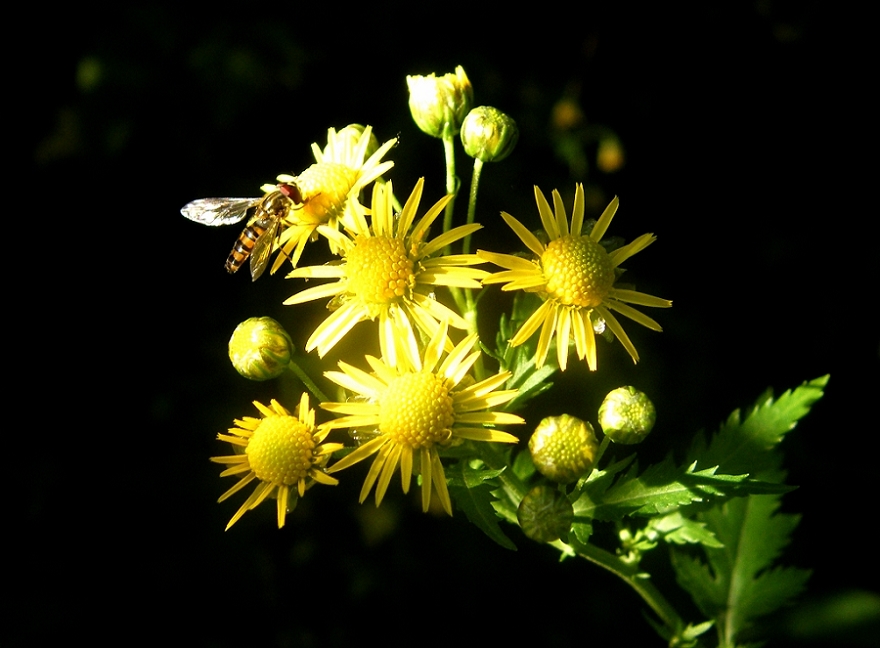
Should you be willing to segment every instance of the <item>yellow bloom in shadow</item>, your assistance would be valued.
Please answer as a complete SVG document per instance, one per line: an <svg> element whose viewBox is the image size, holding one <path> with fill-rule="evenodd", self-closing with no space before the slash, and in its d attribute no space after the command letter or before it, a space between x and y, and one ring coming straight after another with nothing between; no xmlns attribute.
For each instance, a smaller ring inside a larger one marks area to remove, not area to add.
<svg viewBox="0 0 880 648"><path fill-rule="evenodd" d="M372 374L341 362L340 371L325 372L328 378L359 396L363 400L321 404L322 409L347 415L324 424L331 428L358 428L362 436L374 436L329 468L328 473L334 473L375 455L360 494L360 502L364 501L375 484L376 506L381 503L394 472L400 467L402 490L407 494L413 474L420 474L422 481L422 509L428 511L433 488L446 512L451 515L452 508L438 449L465 439L476 441L516 443L518 437L486 426L521 424L523 419L512 413L485 411L512 400L517 394L517 390L496 391L511 375L507 371L474 384L467 375L481 352L472 350L477 341L476 333L466 337L444 358L445 322L426 347L422 357L405 355L396 363L366 355Z"/></svg>
<svg viewBox="0 0 880 648"><path fill-rule="evenodd" d="M652 307L670 307L671 301L632 290L614 287L620 264L655 241L653 234L643 234L628 244L609 253L600 243L619 206L617 196L613 199L590 232L583 235L584 215L584 193L582 184L577 184L570 226L559 191L553 190L553 211L540 189L535 186L535 195L541 220L549 241L546 245L509 213L502 212L502 217L535 256L532 260L510 255L478 250L478 257L507 269L483 279L483 284L504 283L501 289L507 291L521 289L539 294L544 302L521 327L509 342L513 347L522 344L541 328L536 353L536 367L545 364L553 334L557 335L557 358L560 369L566 370L570 340L573 336L578 357L587 361L590 370L595 371L597 367L595 335L607 326L637 363L640 356L612 311L617 312L653 330L662 331L659 323L628 304Z"/></svg>
<svg viewBox="0 0 880 648"><path fill-rule="evenodd" d="M334 311L315 330L305 344L307 352L316 348L322 357L360 321L379 319L381 356L393 365L402 353L418 356L418 342L413 325L430 337L436 333L442 320L459 329L467 328L467 322L455 312L435 299L432 291L439 286L479 289L487 272L469 266L483 262L474 254L435 256L446 246L481 228L479 224L462 225L426 242L429 228L452 196L446 195L435 204L415 223L424 183L423 177L417 183L398 217L394 215L392 183L374 185L372 200L372 222L368 225L363 208L356 209L347 234L324 226L318 230L339 248L343 260L338 264L297 268L289 274L289 278L334 279L338 281L303 290L283 302L289 305L325 298L331 299L330 306ZM447 340L444 347L451 349L452 343Z"/></svg>
<svg viewBox="0 0 880 648"><path fill-rule="evenodd" d="M315 143L311 146L317 162L297 176L282 174L277 177L279 182L293 184L298 188L303 200L301 207L289 210L278 244L282 252L276 257L271 270L273 274L289 257L294 268L298 263L306 243L310 240L316 240L319 226L324 225L337 230L339 220L345 220L347 214L353 212L359 193L393 166L393 161L382 161L383 156L398 142L395 137L378 148L370 126L363 128L351 125L337 133L333 128L328 129L328 144L323 150ZM273 191L278 188L274 185L263 186L264 191Z"/></svg>
<svg viewBox="0 0 880 648"><path fill-rule="evenodd" d="M217 500L222 502L254 480L258 485L228 523L227 530L248 511L255 508L270 496L277 498L277 521L279 529L284 526L286 514L294 509L298 501L315 482L335 486L339 481L323 472L332 452L342 448L342 443L322 443L330 429L315 427L315 411L309 407L308 393L303 393L298 408L298 416L294 416L273 398L268 408L255 400L254 405L263 414L263 418L246 417L235 421L236 427L229 429L229 434L218 434L218 438L244 450L233 455L212 457L211 461L229 466L220 476L241 475L241 479Z"/></svg>

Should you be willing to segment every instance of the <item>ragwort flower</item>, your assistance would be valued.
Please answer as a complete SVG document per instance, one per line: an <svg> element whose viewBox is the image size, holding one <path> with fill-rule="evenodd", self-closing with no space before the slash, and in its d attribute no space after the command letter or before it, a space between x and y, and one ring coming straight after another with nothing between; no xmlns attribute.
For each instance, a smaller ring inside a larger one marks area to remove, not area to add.
<svg viewBox="0 0 880 648"><path fill-rule="evenodd" d="M362 397L362 401L323 403L321 408L347 416L326 423L328 427L369 429L374 436L328 469L332 474L376 454L360 493L360 502L364 501L375 484L376 506L381 503L394 472L400 466L402 490L408 492L413 473L422 475L422 510L428 511L433 486L445 511L451 515L452 509L438 449L462 439L492 442L517 443L517 437L485 426L520 424L524 419L511 413L484 411L511 400L518 394L517 390L494 391L510 377L510 372L503 372L476 383L470 381L467 374L481 353L472 350L477 340L476 333L466 337L441 361L446 331L445 322L424 350L424 357L405 355L398 364L366 355L373 372L368 373L343 362L338 363L342 371L324 374L331 380Z"/></svg>
<svg viewBox="0 0 880 648"><path fill-rule="evenodd" d="M597 367L595 333L603 331L606 325L637 363L639 356L634 346L612 311L617 312L653 330L662 330L657 322L628 304L652 307L670 307L670 301L636 291L614 287L620 264L655 241L653 234L643 234L628 244L609 253L599 244L620 204L615 196L589 234L582 234L584 215L584 193L582 184L577 184L570 227L559 191L553 190L554 214L540 189L535 186L535 195L542 223L549 239L547 244L543 243L520 222L503 211L503 218L536 257L532 260L480 250L476 253L483 259L507 269L483 279L483 284L506 283L501 289L506 291L520 289L538 293L544 301L509 342L513 347L522 344L541 328L536 354L536 366L541 367L546 360L552 336L557 334L557 358L560 369L566 370L569 342L573 336L578 357L587 360L590 370L595 371Z"/></svg>
<svg viewBox="0 0 880 648"><path fill-rule="evenodd" d="M271 272L275 272L288 257L295 268L307 241L316 239L319 226L326 225L335 230L340 219L344 221L348 214L352 213L360 192L392 167L394 163L390 161L382 162L382 158L398 142L395 137L378 148L370 126L362 127L349 125L338 133L332 128L328 129L328 144L323 150L314 142L311 147L317 162L297 176L283 174L278 176L279 182L295 184L304 200L302 206L289 211L285 224L286 228L279 237L279 246L283 252L275 258ZM272 191L278 189L274 184L263 187L264 191Z"/></svg>
<svg viewBox="0 0 880 648"><path fill-rule="evenodd" d="M293 510L299 498L315 483L336 485L339 481L323 472L332 452L342 448L342 443L323 443L330 429L315 427L315 411L309 407L308 393L303 393L298 408L298 416L294 416L273 398L268 408L255 400L254 405L263 414L263 418L246 417L235 421L236 427L229 429L229 434L218 434L218 438L244 450L233 455L212 457L210 461L228 465L220 476L242 475L239 481L222 495L218 501L222 502L254 480L258 481L257 486L228 523L227 530L249 510L253 509L270 496L277 498L277 522L279 528L283 527L288 510Z"/></svg>
<svg viewBox="0 0 880 648"><path fill-rule="evenodd" d="M350 232L346 233L321 227L320 232L339 248L343 258L340 264L296 268L287 277L338 279L334 282L306 289L287 299L284 304L297 304L321 298L331 298L331 307L336 309L315 330L306 343L307 352L316 348L322 357L360 321L379 319L381 353L392 365L403 351L417 356L418 346L413 324L429 336L434 336L442 320L459 329L467 328L467 322L455 312L432 297L432 290L438 286L480 289L480 281L489 273L469 266L483 262L474 254L434 256L446 246L481 228L480 224L461 225L426 242L428 230L452 196L444 196L413 226L424 186L424 178L418 181L397 219L393 209L392 183L374 185L372 200L372 220L368 226L362 207L355 210ZM453 343L446 341L445 347L450 350Z"/></svg>

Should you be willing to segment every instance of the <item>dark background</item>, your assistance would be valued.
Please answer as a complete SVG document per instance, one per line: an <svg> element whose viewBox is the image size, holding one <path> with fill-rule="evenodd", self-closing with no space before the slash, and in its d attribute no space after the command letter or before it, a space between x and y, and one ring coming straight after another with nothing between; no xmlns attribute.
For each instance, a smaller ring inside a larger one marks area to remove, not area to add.
<svg viewBox="0 0 880 648"><path fill-rule="evenodd" d="M590 419L608 388L630 383L651 393L659 412L659 423L643 450L651 457L685 447L696 429L712 429L735 408L747 406L769 385L781 391L830 372L827 394L785 443L790 481L801 488L785 498L784 511L804 514L786 563L816 570L799 604L771 622L777 645L868 645L877 628L837 626L834 603L856 618L860 608L843 596L877 589L871 518L880 336L870 303L877 292L876 207L860 199L871 158L860 90L869 77L859 19L827 2L755 2L578 8L574 14L535 4L523 15L468 11L416 21L413 8L329 12L283 4L198 13L159 4L107 11L77 8L35 17L22 28L33 35L13 66L9 147L15 193L23 194L10 242L16 275L7 292L25 322L25 344L13 348L20 388L11 424L11 591L16 599L1 643L25 647L80 635L100 642L175 637L195 645L331 646L376 636L387 643L508 641L536 631L545 646L595 640L660 645L640 612L644 605L622 583L580 560L558 563L556 552L507 529L520 551L503 551L463 519L425 516L393 487L381 509L356 504L360 473L336 488L315 488L279 532L266 504L223 533L238 502L214 503L229 484L206 459L225 450L213 437L236 417L253 414L251 400L283 396L293 385L245 382L229 367L224 346L237 322L257 314L281 318L301 346L323 311L281 307L294 288L279 275L252 285L244 272L229 277L221 267L239 228L206 228L182 219L178 208L198 196L253 195L279 172L298 173L313 161L308 145L351 122L371 123L381 141L400 134L391 176L401 196L424 174L427 202L443 195L441 144L419 132L408 116L405 75L467 69L478 104L494 105L515 117L523 133L512 157L485 167L477 220L500 233L499 210L535 220L532 185L568 194L582 180L601 205L617 193L622 205L610 233L628 238L653 230L659 242L626 264L638 289L674 300L674 309L652 314L665 326L662 335L627 326L643 359L634 367L619 346L600 345L598 375L575 365L559 381L558 401L542 399L529 419L568 410ZM623 142L627 164L614 174L596 170L592 128L611 128ZM581 107L585 121L563 134L552 125L552 107L565 97ZM558 155L558 142L579 143L591 167L578 174ZM658 562L656 578L666 592L676 588ZM476 241L500 251L505 233ZM470 160L461 157L458 172L467 187Z"/></svg>

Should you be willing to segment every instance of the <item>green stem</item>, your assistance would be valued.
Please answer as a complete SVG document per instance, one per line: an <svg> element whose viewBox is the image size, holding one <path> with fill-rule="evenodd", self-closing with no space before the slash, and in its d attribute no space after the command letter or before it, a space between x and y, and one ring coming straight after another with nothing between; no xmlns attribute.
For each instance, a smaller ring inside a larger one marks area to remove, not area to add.
<svg viewBox="0 0 880 648"><path fill-rule="evenodd" d="M679 633L684 626L684 621L673 607L645 575L638 572L610 553L593 545L578 545L574 547L558 542L562 547L556 547L570 553L572 549L576 554L616 575L634 589L670 630L674 634Z"/></svg>
<svg viewBox="0 0 880 648"><path fill-rule="evenodd" d="M469 225L475 222L475 216L477 197L483 163L480 159L475 158L471 185L470 188L467 219L467 224ZM464 238L463 247L463 254L470 254L471 238L471 234Z"/></svg>
<svg viewBox="0 0 880 648"><path fill-rule="evenodd" d="M319 402L329 402L328 398L301 367L291 358L288 369L297 376L297 377L314 397L318 399Z"/></svg>
<svg viewBox="0 0 880 648"><path fill-rule="evenodd" d="M444 131L442 138L444 148L446 167L446 192L454 196L447 204L444 211L443 232L448 232L452 227L455 197L458 189L456 180L455 167L454 134L451 128L447 127ZM450 250L448 245L443 254L450 254Z"/></svg>

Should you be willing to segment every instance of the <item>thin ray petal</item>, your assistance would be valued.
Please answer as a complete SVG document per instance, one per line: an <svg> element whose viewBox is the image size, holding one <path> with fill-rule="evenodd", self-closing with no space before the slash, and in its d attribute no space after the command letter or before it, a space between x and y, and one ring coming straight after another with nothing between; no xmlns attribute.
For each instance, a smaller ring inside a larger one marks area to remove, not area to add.
<svg viewBox="0 0 880 648"><path fill-rule="evenodd" d="M593 241L598 242L605 236L606 231L618 209L619 205L619 200L616 195L614 198L605 209L590 234L590 237Z"/></svg>
<svg viewBox="0 0 880 648"><path fill-rule="evenodd" d="M501 216L505 221L529 249L534 253L539 256L543 253L545 247L543 243L523 225L515 218L506 212L501 212Z"/></svg>

